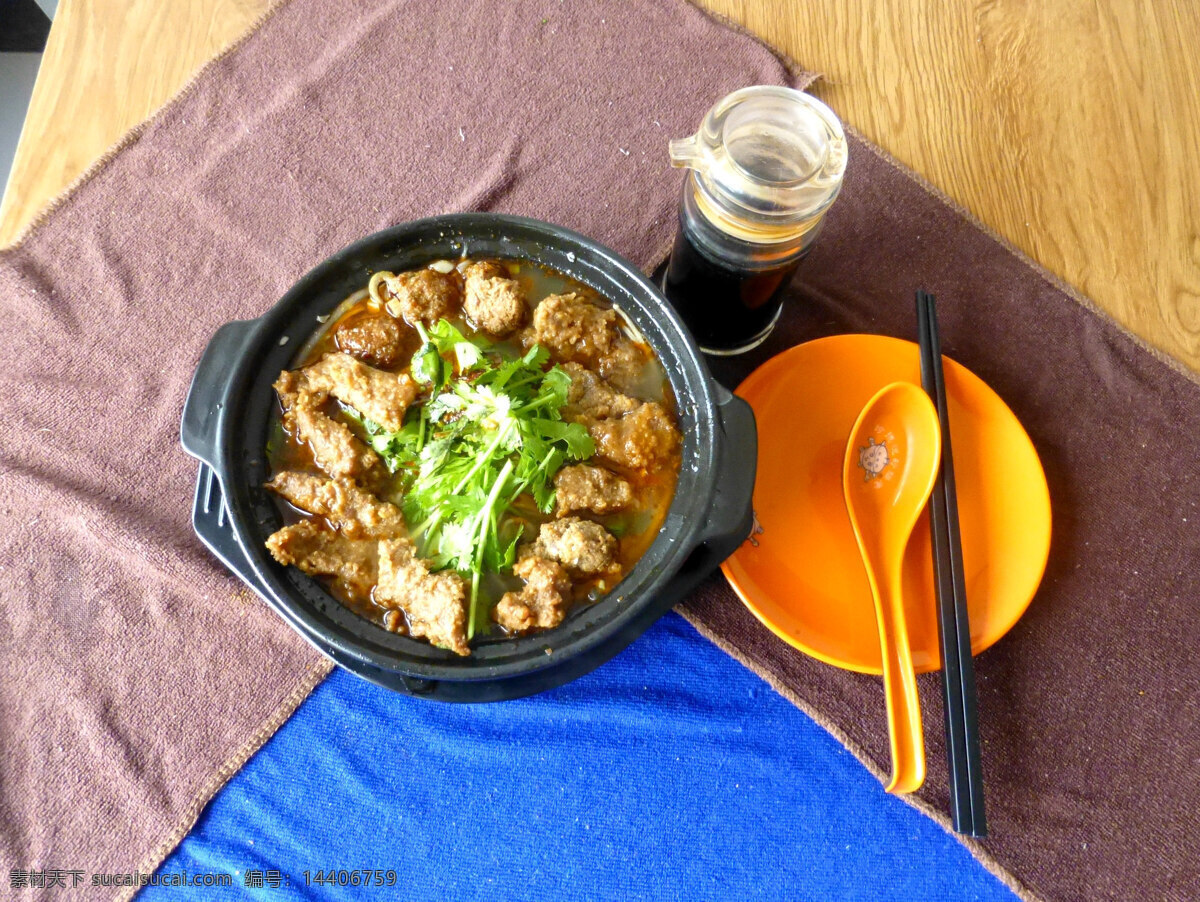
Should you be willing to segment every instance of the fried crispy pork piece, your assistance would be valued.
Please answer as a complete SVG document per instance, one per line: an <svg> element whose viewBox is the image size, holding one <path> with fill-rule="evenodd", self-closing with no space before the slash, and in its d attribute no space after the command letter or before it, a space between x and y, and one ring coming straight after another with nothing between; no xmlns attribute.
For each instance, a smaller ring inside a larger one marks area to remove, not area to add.
<svg viewBox="0 0 1200 902"><path fill-rule="evenodd" d="M626 508L633 503L633 493L628 482L606 469L585 464L563 467L554 478L556 493L557 516L562 517L577 511L589 511L596 514L612 513Z"/></svg>
<svg viewBox="0 0 1200 902"><path fill-rule="evenodd" d="M301 371L301 377L311 390L327 392L390 431L398 431L402 428L405 411L417 396L417 385L407 374L394 374L370 367L346 353L333 353Z"/></svg>
<svg viewBox="0 0 1200 902"><path fill-rule="evenodd" d="M595 576L611 572L614 568L617 545L616 539L599 524L576 517L568 517L543 524L540 528L537 540L523 551L522 557L534 556L559 563L572 575L585 576Z"/></svg>
<svg viewBox="0 0 1200 902"><path fill-rule="evenodd" d="M368 313L340 323L334 333L334 342L338 349L352 355L370 366L388 368L393 367L404 358L406 330L395 319L384 313Z"/></svg>
<svg viewBox="0 0 1200 902"><path fill-rule="evenodd" d="M452 571L431 573L426 562L416 556L414 545L406 539L392 539L378 542L378 580L373 597L377 604L402 610L407 617L409 634L414 637L424 637L433 644L464 656L471 654L466 638L467 609L465 584L460 576Z"/></svg>
<svg viewBox="0 0 1200 902"><path fill-rule="evenodd" d="M577 293L572 292L565 294L551 294L541 301L534 312L533 337L540 344L550 350L553 357L560 362L575 362L597 371L607 380L623 390L634 390L650 357L648 350L625 336L620 330L621 318L615 310L598 306Z"/></svg>
<svg viewBox="0 0 1200 902"><path fill-rule="evenodd" d="M321 409L326 397L323 393L310 391L303 387L295 373L284 371L274 385L284 408L283 426L301 442L308 446L317 465L330 476L354 479L366 485L376 485L386 477L387 472L382 460L345 425L325 415Z"/></svg>
<svg viewBox="0 0 1200 902"><path fill-rule="evenodd" d="M297 371L283 370L280 374L273 386L285 410L294 405L301 391L311 391ZM323 400L325 396L319 393L314 393L315 400L319 401Z"/></svg>
<svg viewBox="0 0 1200 902"><path fill-rule="evenodd" d="M347 426L330 418L303 398L285 414L285 427L290 420L297 438L308 445L318 466L331 476L352 478L365 485L378 485L387 475L387 469L377 454L354 435Z"/></svg>
<svg viewBox="0 0 1200 902"><path fill-rule="evenodd" d="M634 470L644 470L663 462L677 451L681 437L665 408L657 402L644 402L620 393L595 374L577 364L567 363L562 367L572 378L567 407L563 410L564 418L585 425L596 444L597 456L612 463Z"/></svg>
<svg viewBox="0 0 1200 902"><path fill-rule="evenodd" d="M266 484L267 488L275 492L295 506L312 514L325 517L333 526L350 538L369 538L376 539L402 537L407 533L401 510L394 505L379 499L345 478L329 479L318 475L292 471L281 471Z"/></svg>
<svg viewBox="0 0 1200 902"><path fill-rule="evenodd" d="M467 265L462 271L465 282L464 310L472 322L479 328L497 337L504 338L523 325L528 314L528 308L518 282L508 277L509 273L498 261L485 260Z"/></svg>
<svg viewBox="0 0 1200 902"><path fill-rule="evenodd" d="M293 565L309 575L333 577L342 588L355 595L367 595L377 579L377 540L353 539L312 521L301 521L278 530L267 539L266 545L276 560L284 566Z"/></svg>
<svg viewBox="0 0 1200 902"><path fill-rule="evenodd" d="M462 300L461 278L456 272L442 273L429 268L397 274L379 272L379 296L384 302L386 311L394 317L401 318L412 325L419 323L429 326L438 320L453 315L460 307Z"/></svg>
<svg viewBox="0 0 1200 902"><path fill-rule="evenodd" d="M507 592L493 608L492 619L509 631L519 632L531 629L546 629L559 625L564 618L570 599L571 583L567 572L559 563L534 555L529 555L519 559L512 572L526 581L520 592Z"/></svg>

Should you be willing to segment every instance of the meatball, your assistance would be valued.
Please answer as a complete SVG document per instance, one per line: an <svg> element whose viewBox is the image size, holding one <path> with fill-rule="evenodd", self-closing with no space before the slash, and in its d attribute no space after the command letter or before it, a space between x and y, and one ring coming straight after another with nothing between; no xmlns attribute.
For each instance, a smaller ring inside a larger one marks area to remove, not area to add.
<svg viewBox="0 0 1200 902"><path fill-rule="evenodd" d="M583 576L595 576L611 572L614 568L617 540L599 524L576 517L567 517L541 525L537 541L527 550L529 554L559 563L571 573Z"/></svg>
<svg viewBox="0 0 1200 902"><path fill-rule="evenodd" d="M465 295L464 308L467 315L477 327L499 338L504 338L522 326L528 316L528 307L518 283L509 277L506 269L496 261L486 260L465 266L462 272L465 282Z"/></svg>
<svg viewBox="0 0 1200 902"><path fill-rule="evenodd" d="M506 279L510 278L510 272L500 260L490 259L461 263L459 269L465 280L471 277L485 279L502 278Z"/></svg>
<svg viewBox="0 0 1200 902"><path fill-rule="evenodd" d="M534 327L537 342L550 349L559 360L578 362L590 368L597 368L602 357L610 352L620 339L618 314L611 309L603 309L574 292L565 294L552 294L543 299L535 310Z"/></svg>
<svg viewBox="0 0 1200 902"><path fill-rule="evenodd" d="M613 309L600 307L578 293L548 295L537 307L534 314L532 336L535 341L550 350L555 359L561 362L575 362L597 371L608 381L624 392L636 393L646 366L650 360L650 353L645 347L632 341L621 332L621 316Z"/></svg>
<svg viewBox="0 0 1200 902"><path fill-rule="evenodd" d="M513 569L514 575L525 579L525 584L520 592L507 592L492 610L492 619L510 632L519 632L530 629L543 629L555 627L562 622L570 599L571 584L567 573L559 563L530 554L517 562Z"/></svg>
<svg viewBox="0 0 1200 902"><path fill-rule="evenodd" d="M633 494L629 483L609 470L584 464L562 468L554 478L558 516L562 517L577 511L590 511L597 514L607 514L627 508L633 503Z"/></svg>
<svg viewBox="0 0 1200 902"><path fill-rule="evenodd" d="M585 423L596 445L596 456L631 469L647 469L668 460L679 449L680 435L665 409L659 403L647 402L631 413L618 418L590 421Z"/></svg>
<svg viewBox="0 0 1200 902"><path fill-rule="evenodd" d="M391 368L403 359L405 342L401 326L390 316L380 313L368 313L342 322L334 332L334 342L337 348L374 367Z"/></svg>
<svg viewBox="0 0 1200 902"><path fill-rule="evenodd" d="M443 318L453 315L460 307L462 300L461 277L455 272L443 273L428 268L395 275L389 272L378 273L372 278L371 289L373 295L377 292L388 313L413 325L419 322L428 326Z"/></svg>
<svg viewBox="0 0 1200 902"><path fill-rule="evenodd" d="M633 470L644 470L668 460L678 449L681 437L667 410L658 402L643 402L616 391L604 380L577 364L568 363L561 366L572 378L567 407L563 411L564 419L584 424L596 445L596 454L599 459Z"/></svg>
<svg viewBox="0 0 1200 902"><path fill-rule="evenodd" d="M572 378L568 396L568 406L564 411L564 416L594 419L601 419L621 416L636 410L642 402L616 391L605 381L593 372L576 363L561 364L561 369Z"/></svg>

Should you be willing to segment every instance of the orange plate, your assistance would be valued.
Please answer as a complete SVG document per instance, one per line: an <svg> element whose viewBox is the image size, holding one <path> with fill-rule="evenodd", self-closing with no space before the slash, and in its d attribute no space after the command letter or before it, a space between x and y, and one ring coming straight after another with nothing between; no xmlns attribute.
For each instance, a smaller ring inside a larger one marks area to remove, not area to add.
<svg viewBox="0 0 1200 902"><path fill-rule="evenodd" d="M844 504L841 477L845 445L860 409L882 385L899 380L920 384L918 347L910 342L876 335L842 335L808 342L778 355L751 374L736 392L754 408L759 430L758 474L754 494L756 532L721 568L748 608L778 636L802 651L835 666L867 673L882 673L878 633L869 585ZM1049 553L1051 522L1049 495L1044 473L1030 439L1010 409L984 382L956 362L944 359L973 651L978 654L1005 634L1026 610L1041 580ZM927 511L914 531L904 562L904 597L913 661L918 673L940 669L929 528Z"/></svg>

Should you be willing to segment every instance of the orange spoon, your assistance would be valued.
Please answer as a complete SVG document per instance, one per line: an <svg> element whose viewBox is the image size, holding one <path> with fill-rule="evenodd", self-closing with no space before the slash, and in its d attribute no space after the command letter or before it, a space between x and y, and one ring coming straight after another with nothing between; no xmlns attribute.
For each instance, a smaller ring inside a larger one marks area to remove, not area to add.
<svg viewBox="0 0 1200 902"><path fill-rule="evenodd" d="M931 493L940 464L941 438L936 410L924 390L912 383L898 382L886 386L866 403L851 432L844 459L843 487L846 506L868 576L877 615L893 768L887 792L910 793L921 787L925 777L925 761L920 709L903 605L901 568L908 539Z"/></svg>

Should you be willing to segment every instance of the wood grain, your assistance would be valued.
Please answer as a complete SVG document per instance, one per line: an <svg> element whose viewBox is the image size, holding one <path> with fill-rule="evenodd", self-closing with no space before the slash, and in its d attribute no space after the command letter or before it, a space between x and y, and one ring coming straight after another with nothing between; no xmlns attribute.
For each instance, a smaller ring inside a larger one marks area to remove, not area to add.
<svg viewBox="0 0 1200 902"><path fill-rule="evenodd" d="M1044 0L981 0L945 4L912 0L700 0L701 4L747 27L808 68L826 75L813 90L859 131L917 171L999 233L1155 345L1200 371L1200 127L1200 19L1200 5L1187 0ZM29 219L104 150L178 90L204 61L243 33L270 0L127 0L62 0L0 215L0 242L11 240Z"/></svg>
<svg viewBox="0 0 1200 902"><path fill-rule="evenodd" d="M1026 3L1022 0L940 3L905 0L764 0L701 0L701 4L742 23L824 78L812 90L858 130L926 178L996 231L1156 346L1200 370L1200 68L1200 6L1188 0Z"/></svg>
<svg viewBox="0 0 1200 902"><path fill-rule="evenodd" d="M0 210L0 246L10 243L34 216L129 130L150 116L184 85L206 61L241 36L272 3L268 0L60 0Z"/></svg>

